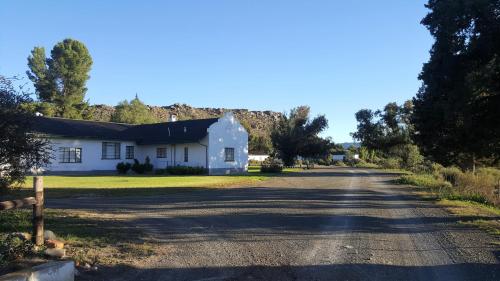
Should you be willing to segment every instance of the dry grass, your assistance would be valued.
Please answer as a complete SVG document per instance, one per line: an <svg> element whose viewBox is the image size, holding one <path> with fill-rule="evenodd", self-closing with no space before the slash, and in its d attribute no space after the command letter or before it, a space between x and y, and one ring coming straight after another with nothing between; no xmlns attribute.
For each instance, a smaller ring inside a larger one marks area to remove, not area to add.
<svg viewBox="0 0 500 281"><path fill-rule="evenodd" d="M45 228L54 232L59 238L65 242L67 255L78 264L103 265L110 265L137 258L146 257L155 253L155 245L138 229L131 229L125 221L132 218L126 215L109 214L86 211L78 211L58 209L45 209ZM31 232L31 209L19 209L0 213L0 239L13 232ZM8 267L15 267L17 263L24 261L19 260L3 266Z"/></svg>
<svg viewBox="0 0 500 281"><path fill-rule="evenodd" d="M438 201L438 204L443 207L451 213L455 215L460 216L472 218L476 217L478 219L474 219L460 222L461 224L468 225L472 225L480 228L485 230L491 234L500 237L500 209L492 206L486 206L482 204L474 202L469 202L454 200L450 200L444 199Z"/></svg>
<svg viewBox="0 0 500 281"><path fill-rule="evenodd" d="M498 192L500 181L500 170L493 168L481 168L474 174L471 172L463 172L456 168L442 168L431 174L420 174L404 175L397 179L396 183L401 184L405 184L428 188L432 192L439 198L457 200L470 201L500 207L500 195Z"/></svg>

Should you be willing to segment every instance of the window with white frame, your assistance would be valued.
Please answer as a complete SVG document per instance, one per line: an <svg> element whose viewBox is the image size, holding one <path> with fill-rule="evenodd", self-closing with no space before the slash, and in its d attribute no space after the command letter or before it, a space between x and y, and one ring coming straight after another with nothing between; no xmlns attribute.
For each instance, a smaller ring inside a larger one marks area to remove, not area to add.
<svg viewBox="0 0 500 281"><path fill-rule="evenodd" d="M126 146L126 159L134 159L134 146Z"/></svg>
<svg viewBox="0 0 500 281"><path fill-rule="evenodd" d="M188 162L188 147L184 147L184 162Z"/></svg>
<svg viewBox="0 0 500 281"><path fill-rule="evenodd" d="M167 158L167 149L164 147L158 147L156 153L157 151L156 155L157 153L157 158Z"/></svg>
<svg viewBox="0 0 500 281"><path fill-rule="evenodd" d="M225 161L228 162L233 162L234 160L234 148L230 148L226 147L224 151L225 153Z"/></svg>
<svg viewBox="0 0 500 281"><path fill-rule="evenodd" d="M81 148L69 147L60 147L59 150L59 162L62 163L81 163L82 159L81 158L82 149Z"/></svg>
<svg viewBox="0 0 500 281"><path fill-rule="evenodd" d="M102 145L102 159L120 159L120 143L118 142L103 142Z"/></svg>

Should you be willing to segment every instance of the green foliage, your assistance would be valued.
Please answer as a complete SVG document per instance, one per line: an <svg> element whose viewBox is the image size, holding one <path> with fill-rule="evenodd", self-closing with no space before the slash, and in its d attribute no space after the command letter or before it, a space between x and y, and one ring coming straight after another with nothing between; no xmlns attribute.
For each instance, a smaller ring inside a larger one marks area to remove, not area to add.
<svg viewBox="0 0 500 281"><path fill-rule="evenodd" d="M401 160L400 164L401 168L414 172L421 170L421 168L424 162L424 157L421 155L419 150L417 146L412 144L407 144L403 146L402 147L400 157L399 157Z"/></svg>
<svg viewBox="0 0 500 281"><path fill-rule="evenodd" d="M478 169L477 173L467 172L463 172L459 169L455 167L443 168L445 167L436 166L433 174L424 174L406 175L399 178L397 182L401 184L407 184L431 188L439 197L454 200L463 200L498 206L500 205L500 197L494 192L498 187L500 179L500 170L493 168L484 168Z"/></svg>
<svg viewBox="0 0 500 281"><path fill-rule="evenodd" d="M154 123L158 121L146 105L136 96L134 99L129 102L125 100L121 102L115 107L115 111L111 118L113 122L116 122L132 124L141 124Z"/></svg>
<svg viewBox="0 0 500 281"><path fill-rule="evenodd" d="M207 174L207 169L203 167L180 166L171 166L164 169L160 169L155 171L156 174L179 175L200 175Z"/></svg>
<svg viewBox="0 0 500 281"><path fill-rule="evenodd" d="M50 156L49 146L47 141L32 134L34 115L22 105L32 102L28 94L14 88L11 80L0 75L0 176L0 189L6 189L7 187L22 183L32 168L39 168L49 164Z"/></svg>
<svg viewBox="0 0 500 281"><path fill-rule="evenodd" d="M129 163L123 162L121 162L117 164L116 168L119 174L125 174L131 169L132 165Z"/></svg>
<svg viewBox="0 0 500 281"><path fill-rule="evenodd" d="M22 239L18 235L14 234L8 234L6 235L0 234L0 266L3 266L11 261L35 255L34 248L34 244L30 241Z"/></svg>
<svg viewBox="0 0 500 281"><path fill-rule="evenodd" d="M263 173L281 173L283 170L283 164L280 160L273 158L269 157L263 162L260 168L260 171Z"/></svg>
<svg viewBox="0 0 500 281"><path fill-rule="evenodd" d="M500 118L500 48L500 17L499 0L481 1L430 0L426 7L431 11L422 21L435 39L429 61L425 63L419 78L423 84L414 100L415 107L412 119L415 126L414 139L422 150L423 154L444 165L458 164L463 168L474 167L476 158L489 159L498 163L500 156L500 127L497 122Z"/></svg>
<svg viewBox="0 0 500 281"><path fill-rule="evenodd" d="M271 136L272 143L278 157L283 160L285 166L292 166L296 157L301 156L307 158L321 157L328 154L333 145L330 139L323 139L317 135L328 127L328 122L325 116L319 116L310 121L309 116L310 108L306 106L302 106L292 109L288 115L284 114L282 118L277 123L273 129Z"/></svg>
<svg viewBox="0 0 500 281"><path fill-rule="evenodd" d="M28 58L28 66L30 70L27 73L28 77L34 84L38 98L42 102L49 103L55 105L55 116L70 118L83 118L88 105L84 99L87 91L86 82L90 78L89 74L92 64L92 59L85 45L77 40L66 39L58 43L52 48L50 58L46 58L44 47L35 47Z"/></svg>
<svg viewBox="0 0 500 281"><path fill-rule="evenodd" d="M355 115L356 119L358 123L356 132L352 133L353 138L361 141L362 146L369 150L379 151L385 154L389 154L396 147L406 145L411 143L410 135L413 127L410 123L410 117L412 113L412 103L409 100L399 107L396 103L388 103L382 111L378 110L374 112L368 109L359 110Z"/></svg>
<svg viewBox="0 0 500 281"><path fill-rule="evenodd" d="M424 158L420 153L419 148L413 144L410 137L414 130L411 122L411 118L413 110L413 105L411 101L407 101L401 106L393 102L386 105L383 110L378 110L374 112L368 109L362 109L356 113L356 118L358 122L357 131L352 134L353 137L361 141L362 145L359 150L360 158L368 162L375 163L386 168L397 169L401 168L416 172L422 169Z"/></svg>
<svg viewBox="0 0 500 281"><path fill-rule="evenodd" d="M401 161L399 158L393 157L383 158L380 164L383 168L388 169L399 169L401 166Z"/></svg>
<svg viewBox="0 0 500 281"><path fill-rule="evenodd" d="M270 154L272 149L272 145L271 140L269 136L262 135L259 135L255 136L250 136L248 145L249 147L249 153L256 154Z"/></svg>
<svg viewBox="0 0 500 281"><path fill-rule="evenodd" d="M352 166L359 168L371 168L373 169L380 168L380 166L374 163L367 162L361 159L361 160L354 162L352 162Z"/></svg>
<svg viewBox="0 0 500 281"><path fill-rule="evenodd" d="M411 175L404 175L402 176L398 179L395 181L399 184L403 184L416 186L425 187L433 189L438 190L445 188L451 188L451 184L441 179L438 179L434 176L429 174L415 174Z"/></svg>
<svg viewBox="0 0 500 281"><path fill-rule="evenodd" d="M142 164L136 159L134 159L134 162L131 167L131 170L137 174L142 174L152 172L154 167L153 166L150 162L150 158L148 157L146 157L145 162L146 163Z"/></svg>
<svg viewBox="0 0 500 281"><path fill-rule="evenodd" d="M452 185L456 185L460 176L462 175L462 171L459 168L455 167L450 167L446 168L442 167L444 168L439 169L437 175L441 177L444 180L451 183Z"/></svg>

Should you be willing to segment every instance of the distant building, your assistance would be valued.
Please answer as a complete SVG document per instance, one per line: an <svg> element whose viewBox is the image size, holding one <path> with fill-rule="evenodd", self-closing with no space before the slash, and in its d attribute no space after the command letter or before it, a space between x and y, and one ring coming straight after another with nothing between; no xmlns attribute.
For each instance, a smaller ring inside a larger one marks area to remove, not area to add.
<svg viewBox="0 0 500 281"><path fill-rule="evenodd" d="M336 154L332 155L332 160L335 161L342 161L346 160L346 155L344 154ZM353 159L358 160L359 158L359 154L354 154L352 155Z"/></svg>
<svg viewBox="0 0 500 281"><path fill-rule="evenodd" d="M332 160L335 161L344 161L345 155L346 154L335 154L333 155L332 156Z"/></svg>

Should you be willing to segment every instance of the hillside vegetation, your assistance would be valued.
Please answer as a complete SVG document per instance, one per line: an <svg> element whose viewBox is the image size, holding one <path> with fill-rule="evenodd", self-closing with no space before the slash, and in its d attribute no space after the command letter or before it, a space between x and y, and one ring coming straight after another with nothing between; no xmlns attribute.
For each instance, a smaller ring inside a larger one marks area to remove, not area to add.
<svg viewBox="0 0 500 281"><path fill-rule="evenodd" d="M232 111L234 114L243 125L250 130L250 135L255 136L269 136L274 123L274 122L278 120L282 114L277 112L269 111L250 111L246 109L207 108L198 108L183 104L175 104L167 106L148 106L149 110L156 118L160 123L168 120L169 116L173 114L177 116L178 120L184 120L208 118L220 117L225 111ZM99 121L111 121L113 113L115 112L115 107L107 105L91 105L89 109L91 113L90 115L92 120Z"/></svg>

